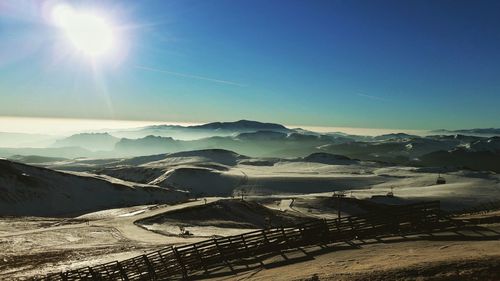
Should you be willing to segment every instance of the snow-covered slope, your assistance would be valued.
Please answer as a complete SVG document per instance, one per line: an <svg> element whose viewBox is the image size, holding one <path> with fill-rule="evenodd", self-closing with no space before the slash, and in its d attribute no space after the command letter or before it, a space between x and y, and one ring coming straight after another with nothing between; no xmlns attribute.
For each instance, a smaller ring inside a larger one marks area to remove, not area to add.
<svg viewBox="0 0 500 281"><path fill-rule="evenodd" d="M177 165L182 164L205 163L213 163L225 165L232 166L236 165L240 160L249 159L249 157L242 155L236 153L232 151L221 149L206 149L204 150L200 150L186 151L175 153L168 154L164 159L155 162L151 162L146 165L151 166L160 166L171 165L175 163Z"/></svg>
<svg viewBox="0 0 500 281"><path fill-rule="evenodd" d="M58 216L69 216L104 209L154 203L165 203L183 200L186 198L185 193L155 186L138 184L87 174L74 174L58 172L48 169L36 167L0 159L0 215Z"/></svg>
<svg viewBox="0 0 500 281"><path fill-rule="evenodd" d="M240 173L237 174L221 172L211 168L193 167L184 166L182 167L176 168L167 172L150 183L161 186L172 186L179 189L189 191L195 195L207 195L228 196L232 194L235 188L236 188L245 182L245 176Z"/></svg>

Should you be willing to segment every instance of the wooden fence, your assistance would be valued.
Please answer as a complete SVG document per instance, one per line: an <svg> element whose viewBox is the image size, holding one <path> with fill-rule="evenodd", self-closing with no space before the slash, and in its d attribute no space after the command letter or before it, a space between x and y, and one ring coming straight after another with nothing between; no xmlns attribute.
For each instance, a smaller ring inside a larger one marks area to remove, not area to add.
<svg viewBox="0 0 500 281"><path fill-rule="evenodd" d="M483 202L477 205L459 210L453 211L448 214L456 216L463 215L469 215L486 213L500 210L500 201L490 201L488 202Z"/></svg>
<svg viewBox="0 0 500 281"><path fill-rule="evenodd" d="M376 212L363 216L350 216L339 219L316 220L292 226L258 230L238 235L211 239L192 244L175 247L169 247L150 253L125 260L112 262L91 267L87 267L50 275L36 279L48 281L98 280L121 280L125 281L140 280L159 280L188 279L190 275L207 272L212 268L220 266L226 266L233 270L234 261L270 253L286 249L309 245L317 245L398 234L406 234L432 230L443 227L445 221L442 220L439 201L433 201L408 205L392 207L382 212Z"/></svg>

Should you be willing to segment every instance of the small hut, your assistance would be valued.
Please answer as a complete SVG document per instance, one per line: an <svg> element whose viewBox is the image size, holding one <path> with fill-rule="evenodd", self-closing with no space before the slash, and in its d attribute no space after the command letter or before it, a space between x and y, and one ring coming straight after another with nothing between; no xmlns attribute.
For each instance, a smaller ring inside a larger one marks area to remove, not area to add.
<svg viewBox="0 0 500 281"><path fill-rule="evenodd" d="M386 194L387 197L394 197L394 191L393 193L394 187L391 187L391 191Z"/></svg>
<svg viewBox="0 0 500 281"><path fill-rule="evenodd" d="M439 174L437 178L436 183L438 185L442 184L446 184L446 179Z"/></svg>

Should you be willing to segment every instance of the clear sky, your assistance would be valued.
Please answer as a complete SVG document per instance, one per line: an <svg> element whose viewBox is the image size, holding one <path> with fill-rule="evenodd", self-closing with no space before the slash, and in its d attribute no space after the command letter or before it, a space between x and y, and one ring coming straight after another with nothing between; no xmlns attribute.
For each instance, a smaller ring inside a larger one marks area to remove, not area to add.
<svg viewBox="0 0 500 281"><path fill-rule="evenodd" d="M193 122L226 121L249 119L298 125L417 129L489 127L500 127L500 1L477 1L441 0L395 1L235 0L81 1L42 1L0 0L0 116L55 117ZM111 33L103 32L104 27L91 34L102 34L82 43L93 44L101 40L113 39L104 54L90 55L82 51L84 47L67 24L60 24L54 16L57 7L68 7L75 13L87 13L104 20Z"/></svg>

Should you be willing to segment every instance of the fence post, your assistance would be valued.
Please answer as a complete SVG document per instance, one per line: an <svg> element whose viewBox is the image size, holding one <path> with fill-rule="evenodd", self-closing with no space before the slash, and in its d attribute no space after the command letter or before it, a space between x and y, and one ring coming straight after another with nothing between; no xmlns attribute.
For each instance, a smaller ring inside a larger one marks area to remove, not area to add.
<svg viewBox="0 0 500 281"><path fill-rule="evenodd" d="M60 273L61 278L63 281L67 281L68 280L66 274L63 272Z"/></svg>
<svg viewBox="0 0 500 281"><path fill-rule="evenodd" d="M290 247L291 249L291 243L289 241L284 229L284 227L281 227L281 232L284 239L289 249Z"/></svg>
<svg viewBox="0 0 500 281"><path fill-rule="evenodd" d="M350 228L351 236L350 238L352 239L356 239L358 235L356 229L352 220L352 217L348 217L349 224Z"/></svg>
<svg viewBox="0 0 500 281"><path fill-rule="evenodd" d="M91 269L93 268L89 266L88 269L92 277L92 279L96 281L101 280L100 275L93 271L95 270Z"/></svg>
<svg viewBox="0 0 500 281"><path fill-rule="evenodd" d="M167 274L170 274L170 270L168 270L168 264L167 262L161 253L161 250L160 250L156 252L160 258L163 268L164 266L166 270L164 271L167 271Z"/></svg>
<svg viewBox="0 0 500 281"><path fill-rule="evenodd" d="M128 277L120 262L118 261L116 261L117 265L118 268L121 276L124 281L129 281Z"/></svg>
<svg viewBox="0 0 500 281"><path fill-rule="evenodd" d="M175 247L172 247L172 249L176 258L178 262L181 267L183 278L186 279L188 278L188 274L184 264L180 255Z"/></svg>
<svg viewBox="0 0 500 281"><path fill-rule="evenodd" d="M250 252L248 246L244 235L242 233L241 237L244 244L247 255L248 256L250 256Z"/></svg>
<svg viewBox="0 0 500 281"><path fill-rule="evenodd" d="M231 264L230 264L222 250L222 249L219 245L217 239L213 238L215 239L213 239L215 243L220 255L221 255L222 258L224 263L229 267L231 271L235 271L234 270Z"/></svg>
<svg viewBox="0 0 500 281"><path fill-rule="evenodd" d="M324 229L323 234L324 238L323 238L325 242L323 243L329 243L330 241L330 232L328 224L326 219L321 220L323 221Z"/></svg>
<svg viewBox="0 0 500 281"><path fill-rule="evenodd" d="M149 274L150 272L150 277L152 277L152 280L156 280L157 279L156 277L156 273L152 265L146 255L142 255L143 258L145 262L148 269Z"/></svg>
<svg viewBox="0 0 500 281"><path fill-rule="evenodd" d="M300 233L301 239L300 239L302 243L305 241L304 232L303 234L303 229L304 228L300 227L298 228Z"/></svg>
<svg viewBox="0 0 500 281"><path fill-rule="evenodd" d="M268 243L269 245L269 241L266 234L266 230L264 230L266 229L262 230L262 234L267 245Z"/></svg>
<svg viewBox="0 0 500 281"><path fill-rule="evenodd" d="M198 250L197 246L198 245L194 244L194 248L200 263L201 263L202 266L206 274L207 272L208 274L208 271L205 263L202 257L202 256Z"/></svg>

